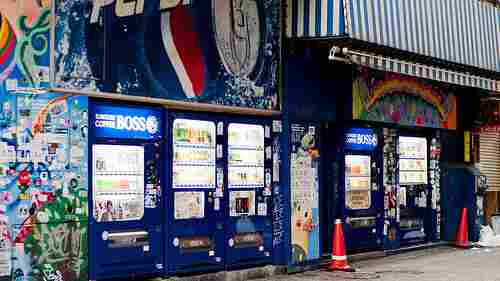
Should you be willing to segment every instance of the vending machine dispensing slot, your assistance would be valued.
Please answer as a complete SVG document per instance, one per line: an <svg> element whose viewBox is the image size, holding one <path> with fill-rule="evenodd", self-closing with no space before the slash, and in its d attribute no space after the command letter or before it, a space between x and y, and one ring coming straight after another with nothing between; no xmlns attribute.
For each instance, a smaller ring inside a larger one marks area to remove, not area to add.
<svg viewBox="0 0 500 281"><path fill-rule="evenodd" d="M132 231L127 231L107 232L103 232L103 240L106 240L108 242L107 245L110 248L119 248L136 247L140 247L149 246L149 236L147 231L134 230Z"/></svg>

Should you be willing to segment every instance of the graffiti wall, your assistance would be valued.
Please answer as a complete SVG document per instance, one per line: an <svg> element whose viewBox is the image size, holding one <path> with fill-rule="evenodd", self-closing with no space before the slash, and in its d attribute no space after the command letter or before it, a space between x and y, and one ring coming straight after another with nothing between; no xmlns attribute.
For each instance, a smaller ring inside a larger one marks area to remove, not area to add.
<svg viewBox="0 0 500 281"><path fill-rule="evenodd" d="M278 107L277 78L279 62L280 0L179 0L117 1L63 0L57 1L56 14L55 73L54 86L63 88L113 92L183 101L199 102L264 109L274 109Z"/></svg>
<svg viewBox="0 0 500 281"><path fill-rule="evenodd" d="M14 0L0 2L0 273L1 277L10 276L11 280L87 280L86 239L87 223L87 98L71 97L47 93L35 93L32 89L43 89L49 86L51 3L47 0Z"/></svg>
<svg viewBox="0 0 500 281"><path fill-rule="evenodd" d="M366 68L359 68L353 84L353 119L393 123L408 126L415 126L450 129L456 129L457 123L457 106L456 97L447 90L442 84L439 86L431 82L411 77L388 72L384 72L373 70Z"/></svg>
<svg viewBox="0 0 500 281"><path fill-rule="evenodd" d="M2 229L1 246L1 276L11 275L16 280L86 280L87 209L87 102L85 98L69 97L51 94L37 95L17 93L2 95L0 115L0 216Z"/></svg>

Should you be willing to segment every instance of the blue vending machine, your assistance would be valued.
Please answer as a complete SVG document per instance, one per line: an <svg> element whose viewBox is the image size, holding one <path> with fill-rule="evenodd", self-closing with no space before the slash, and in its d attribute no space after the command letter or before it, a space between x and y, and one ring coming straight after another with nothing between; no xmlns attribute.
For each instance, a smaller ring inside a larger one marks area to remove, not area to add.
<svg viewBox="0 0 500 281"><path fill-rule="evenodd" d="M344 159L342 162L344 169L344 175L341 179L343 191L340 194L341 217L345 219L345 226L346 246L349 251L353 251L382 248L383 226L383 195L384 193L382 183L382 151L379 145L379 136L372 128L351 128L345 131L343 146L344 152Z"/></svg>
<svg viewBox="0 0 500 281"><path fill-rule="evenodd" d="M401 134L397 138L398 174L398 179L397 202L399 209L398 215L399 223L399 242L401 246L423 242L431 240L434 236L435 228L433 225L433 214L431 206L432 187L428 178L429 168L429 140L423 135L419 136L414 134L409 136Z"/></svg>
<svg viewBox="0 0 500 281"><path fill-rule="evenodd" d="M163 132L163 112L161 108L91 101L89 111L91 120L89 135L90 154L89 161L91 186L89 203L91 212L89 219L89 280L98 279L160 274L164 272L163 230L161 190L164 183Z"/></svg>
<svg viewBox="0 0 500 281"><path fill-rule="evenodd" d="M167 222L170 227L166 245L170 273L177 274L219 270L236 267L271 262L272 230L270 214L271 154L266 154L266 149L270 150L270 126L261 121L249 122L231 122L235 120L214 115L179 113L170 114L171 150L170 157L172 165L170 187L167 192L168 206Z"/></svg>

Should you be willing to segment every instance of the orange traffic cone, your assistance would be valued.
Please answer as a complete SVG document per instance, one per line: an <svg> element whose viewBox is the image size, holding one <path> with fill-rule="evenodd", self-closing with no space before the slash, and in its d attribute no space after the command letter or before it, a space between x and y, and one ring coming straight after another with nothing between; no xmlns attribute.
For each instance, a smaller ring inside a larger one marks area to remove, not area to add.
<svg viewBox="0 0 500 281"><path fill-rule="evenodd" d="M354 272L354 269L348 265L346 253L345 248L344 233L343 235L342 223L340 219L336 219L334 228L333 241L333 247L332 260L328 268L329 271L336 271L338 270L343 271Z"/></svg>
<svg viewBox="0 0 500 281"><path fill-rule="evenodd" d="M460 222L458 230L456 237L455 246L461 248L469 248L471 247L471 243L469 242L468 235L468 231L467 212L467 208L463 208L462 211Z"/></svg>

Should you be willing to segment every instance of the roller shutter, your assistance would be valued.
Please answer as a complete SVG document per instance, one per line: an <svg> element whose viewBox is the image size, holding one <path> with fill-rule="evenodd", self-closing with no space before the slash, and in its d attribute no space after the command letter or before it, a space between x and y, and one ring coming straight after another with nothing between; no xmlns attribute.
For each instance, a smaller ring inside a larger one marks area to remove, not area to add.
<svg viewBox="0 0 500 281"><path fill-rule="evenodd" d="M480 148L480 155L479 159L480 163L479 165L481 172L487 176L487 180L489 187L489 191L500 191L500 132L485 132L480 134L479 144Z"/></svg>

